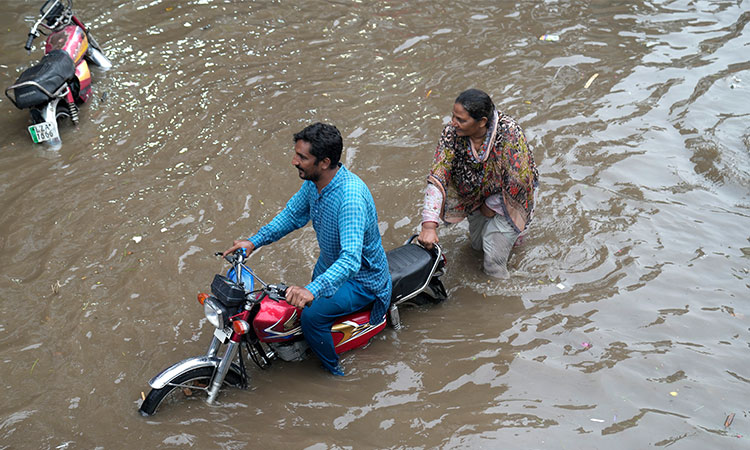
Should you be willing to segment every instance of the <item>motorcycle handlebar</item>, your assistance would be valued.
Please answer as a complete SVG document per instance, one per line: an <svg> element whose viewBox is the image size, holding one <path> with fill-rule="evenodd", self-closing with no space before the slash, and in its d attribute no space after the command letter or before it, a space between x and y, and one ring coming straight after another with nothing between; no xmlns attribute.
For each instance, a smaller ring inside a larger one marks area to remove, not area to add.
<svg viewBox="0 0 750 450"><path fill-rule="evenodd" d="M30 32L28 35L28 38L25 45L25 49L28 51L30 51L32 42L36 36L35 34Z"/></svg>
<svg viewBox="0 0 750 450"><path fill-rule="evenodd" d="M282 283L275 285L267 285L260 280L264 286L269 298L276 301L286 301L286 295L289 287ZM215 256L221 256L232 265L242 256L247 256L247 252L245 248L240 248L223 257L223 252L215 252ZM305 305L310 306L311 302Z"/></svg>
<svg viewBox="0 0 750 450"><path fill-rule="evenodd" d="M221 256L227 261L230 263L233 263L234 261L234 255L232 254L228 254L225 256L223 256L223 252L215 252L214 256Z"/></svg>
<svg viewBox="0 0 750 450"><path fill-rule="evenodd" d="M269 298L275 301L286 301L286 295L288 287L283 283L276 285L269 285L265 288Z"/></svg>
<svg viewBox="0 0 750 450"><path fill-rule="evenodd" d="M247 253L246 249L242 248L240 248L229 254L223 257L223 252L215 252L215 256L222 256L225 260L231 264L234 264L235 262L240 256L247 257Z"/></svg>
<svg viewBox="0 0 750 450"><path fill-rule="evenodd" d="M281 301L286 301L286 297L287 291L289 287L281 282L280 284L276 285L271 285L267 286L266 292L268 293L268 297L273 300L278 302ZM312 301L305 304L305 308L311 306Z"/></svg>

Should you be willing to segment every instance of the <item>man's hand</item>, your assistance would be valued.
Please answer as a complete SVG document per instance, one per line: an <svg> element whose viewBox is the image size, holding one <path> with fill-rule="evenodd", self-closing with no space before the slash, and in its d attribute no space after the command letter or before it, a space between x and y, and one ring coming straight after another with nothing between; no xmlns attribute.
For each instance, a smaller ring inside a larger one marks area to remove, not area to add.
<svg viewBox="0 0 750 450"><path fill-rule="evenodd" d="M245 248L248 257L255 250L255 246L251 241L247 240L235 240L232 247L223 252L222 257L226 256L227 254L231 253L240 248Z"/></svg>
<svg viewBox="0 0 750 450"><path fill-rule="evenodd" d="M422 225L422 229L417 239L419 243L429 250L433 248L434 244L438 243L437 227L437 223L433 222L424 222Z"/></svg>
<svg viewBox="0 0 750 450"><path fill-rule="evenodd" d="M297 286L290 286L286 292L286 299L287 303L299 308L303 308L306 304L312 302L314 299L314 295L310 291L305 288Z"/></svg>

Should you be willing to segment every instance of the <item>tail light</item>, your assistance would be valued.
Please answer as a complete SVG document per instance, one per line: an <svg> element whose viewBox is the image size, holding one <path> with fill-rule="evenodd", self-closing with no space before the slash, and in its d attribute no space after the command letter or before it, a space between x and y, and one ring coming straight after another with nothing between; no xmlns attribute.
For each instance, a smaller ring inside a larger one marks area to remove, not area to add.
<svg viewBox="0 0 750 450"><path fill-rule="evenodd" d="M205 293L199 293L197 297L198 301L201 305L204 305L205 300L209 297L209 294Z"/></svg>
<svg viewBox="0 0 750 450"><path fill-rule="evenodd" d="M239 319L234 321L233 320L232 327L235 333L239 335L243 335L249 332L250 328L250 326L247 321Z"/></svg>

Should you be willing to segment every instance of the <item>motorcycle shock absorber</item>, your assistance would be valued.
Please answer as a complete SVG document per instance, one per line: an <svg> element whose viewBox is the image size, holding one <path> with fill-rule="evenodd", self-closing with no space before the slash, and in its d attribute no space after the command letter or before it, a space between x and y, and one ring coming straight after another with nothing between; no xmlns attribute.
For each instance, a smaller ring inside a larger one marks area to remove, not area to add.
<svg viewBox="0 0 750 450"><path fill-rule="evenodd" d="M79 121L79 111L78 107L73 100L73 102L68 101L68 106L70 113L70 117L74 125L78 125Z"/></svg>

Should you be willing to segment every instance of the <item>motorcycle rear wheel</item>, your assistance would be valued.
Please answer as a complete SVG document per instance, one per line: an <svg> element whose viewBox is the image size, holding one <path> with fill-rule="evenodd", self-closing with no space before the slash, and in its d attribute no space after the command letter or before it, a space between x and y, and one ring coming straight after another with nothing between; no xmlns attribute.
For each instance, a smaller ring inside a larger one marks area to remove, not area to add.
<svg viewBox="0 0 750 450"><path fill-rule="evenodd" d="M174 379L170 380L168 385L159 389L152 389L146 397L139 409L140 413L145 416L152 416L163 405L198 399L205 400L207 393L204 388L208 386L212 378L215 368L213 367L200 367L178 375ZM241 375L230 368L225 378L222 388L228 386L239 386L241 383ZM196 386L195 390L184 386Z"/></svg>

